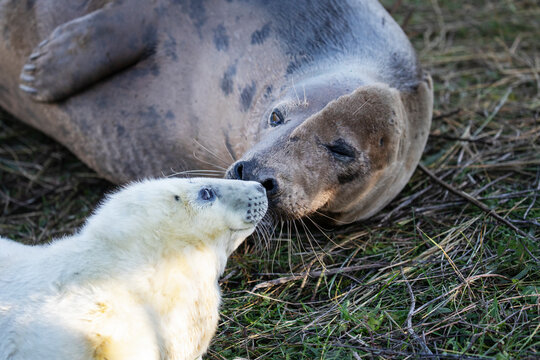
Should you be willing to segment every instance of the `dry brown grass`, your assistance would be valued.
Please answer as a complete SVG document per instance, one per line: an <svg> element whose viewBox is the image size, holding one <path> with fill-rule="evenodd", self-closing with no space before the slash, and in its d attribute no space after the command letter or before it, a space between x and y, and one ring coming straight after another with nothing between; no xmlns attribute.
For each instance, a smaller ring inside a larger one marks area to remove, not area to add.
<svg viewBox="0 0 540 360"><path fill-rule="evenodd" d="M270 247L262 257L256 239L246 243L232 258L222 283L225 293L222 322L208 358L221 359L242 356L252 359L307 359L412 358L523 359L540 357L540 267L533 257L539 257L540 185L540 6L536 0L465 1L427 0L402 1L388 0L383 2L407 31L435 82L435 112L431 134L422 162L426 168L452 187L475 198L528 236L522 235L465 199L449 191L418 170L403 193L376 217L367 222L324 231L298 224L285 224L281 235L272 237ZM33 244L76 230L109 185L97 177L59 145L4 115L0 115L0 234Z"/></svg>

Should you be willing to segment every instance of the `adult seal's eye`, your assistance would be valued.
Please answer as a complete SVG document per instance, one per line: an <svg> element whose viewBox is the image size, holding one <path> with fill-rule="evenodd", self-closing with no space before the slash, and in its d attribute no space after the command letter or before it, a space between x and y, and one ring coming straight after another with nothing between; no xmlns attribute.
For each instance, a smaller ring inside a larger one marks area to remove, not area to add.
<svg viewBox="0 0 540 360"><path fill-rule="evenodd" d="M325 147L331 154L336 160L343 162L350 162L355 160L356 156L356 152L355 148L348 144L344 140L340 139L332 144L328 144L324 145Z"/></svg>
<svg viewBox="0 0 540 360"><path fill-rule="evenodd" d="M284 119L283 115L278 109L274 109L270 116L269 121L270 126L274 127L280 125L284 123Z"/></svg>
<svg viewBox="0 0 540 360"><path fill-rule="evenodd" d="M210 201L214 200L215 196L215 192L212 189L208 188L204 188L199 191L199 198L204 201Z"/></svg>

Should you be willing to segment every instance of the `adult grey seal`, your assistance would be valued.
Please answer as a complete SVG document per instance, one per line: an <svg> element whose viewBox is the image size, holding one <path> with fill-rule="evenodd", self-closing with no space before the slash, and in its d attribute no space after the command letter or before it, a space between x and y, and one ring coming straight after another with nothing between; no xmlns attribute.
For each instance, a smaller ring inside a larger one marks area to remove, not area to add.
<svg viewBox="0 0 540 360"><path fill-rule="evenodd" d="M273 213L290 219L320 212L342 223L367 218L387 204L404 187L418 163L429 132L432 107L431 78L421 70L409 40L383 7L375 0L315 0L311 1L265 0L5 0L0 3L0 105L25 122L56 138L105 178L117 182L185 169L212 169L228 167L228 178L259 181L265 186Z"/></svg>

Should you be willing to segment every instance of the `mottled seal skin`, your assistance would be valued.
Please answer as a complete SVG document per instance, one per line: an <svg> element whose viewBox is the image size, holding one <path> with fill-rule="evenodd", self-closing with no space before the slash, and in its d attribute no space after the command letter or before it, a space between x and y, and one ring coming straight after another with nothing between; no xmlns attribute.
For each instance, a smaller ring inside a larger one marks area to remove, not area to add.
<svg viewBox="0 0 540 360"><path fill-rule="evenodd" d="M429 132L432 107L431 78L422 71L407 37L376 0L316 0L303 2L283 0L3 0L0 6L0 105L25 122L53 136L104 177L116 183L180 170L228 168L226 177L260 182L265 186L274 214L293 219L320 212L341 223L367 218L387 204L406 184L419 160Z"/></svg>

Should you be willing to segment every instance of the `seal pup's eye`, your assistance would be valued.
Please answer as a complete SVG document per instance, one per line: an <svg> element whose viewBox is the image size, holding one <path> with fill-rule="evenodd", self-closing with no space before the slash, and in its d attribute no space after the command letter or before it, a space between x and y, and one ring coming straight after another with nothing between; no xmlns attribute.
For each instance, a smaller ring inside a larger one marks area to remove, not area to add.
<svg viewBox="0 0 540 360"><path fill-rule="evenodd" d="M180 201L180 197L177 195L174 196L175 201Z"/></svg>
<svg viewBox="0 0 540 360"><path fill-rule="evenodd" d="M209 188L204 188L199 191L199 198L205 201L212 201L215 197L215 191Z"/></svg>
<svg viewBox="0 0 540 360"><path fill-rule="evenodd" d="M349 162L353 161L356 157L356 152L355 148L348 144L342 139L338 139L337 141L332 144L325 144L324 146L333 156L335 158L340 161L345 162Z"/></svg>
<svg viewBox="0 0 540 360"><path fill-rule="evenodd" d="M276 109L274 109L270 116L269 121L270 126L274 127L280 125L284 123L284 119L283 115L280 110Z"/></svg>

